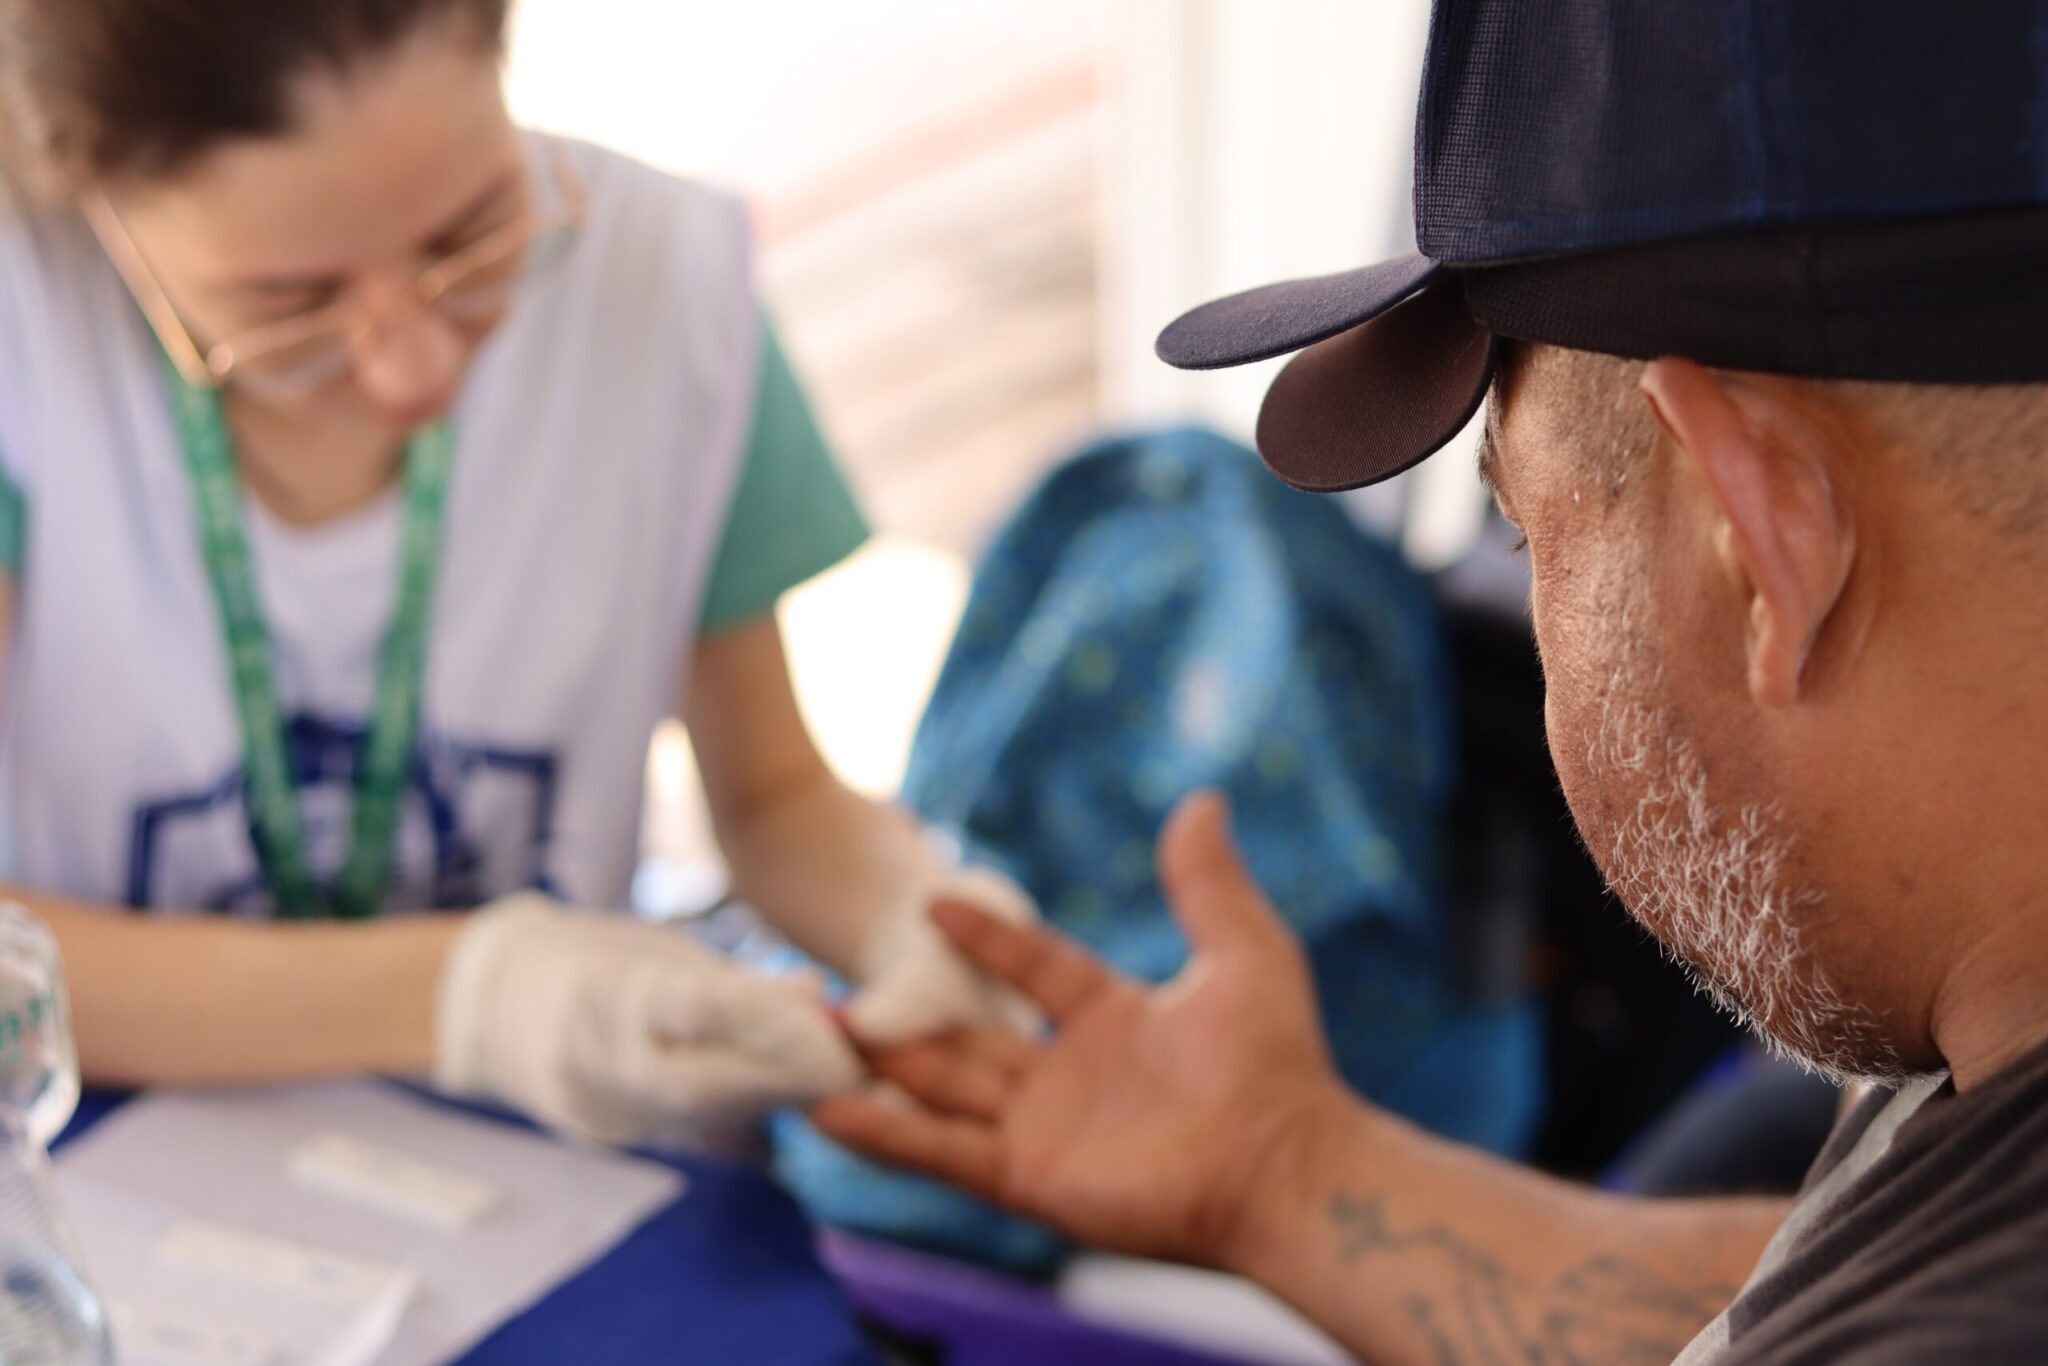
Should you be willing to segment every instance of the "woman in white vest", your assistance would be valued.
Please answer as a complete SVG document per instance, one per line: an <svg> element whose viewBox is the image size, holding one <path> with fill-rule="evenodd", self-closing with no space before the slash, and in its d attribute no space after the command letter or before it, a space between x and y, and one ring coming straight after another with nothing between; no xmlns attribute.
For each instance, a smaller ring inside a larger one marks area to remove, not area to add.
<svg viewBox="0 0 2048 1366"><path fill-rule="evenodd" d="M858 984L847 1018L857 1034L896 1039L1001 1007L925 923L935 893L959 889L910 819L840 787L820 760L795 708L772 610L779 593L845 555L865 534L753 290L745 216L733 200L588 146L526 133L508 120L499 79L506 0L0 0L0 96L16 168L0 218L0 887L48 919L64 951L87 1078L114 1084L234 1082L371 1070L428 1074L599 1140L664 1141L723 1134L766 1108L856 1084L859 1064L811 989L754 975L623 913L636 852L645 746L661 717L686 719L736 890L799 945ZM967 882L968 894L1027 913L1003 887Z"/></svg>

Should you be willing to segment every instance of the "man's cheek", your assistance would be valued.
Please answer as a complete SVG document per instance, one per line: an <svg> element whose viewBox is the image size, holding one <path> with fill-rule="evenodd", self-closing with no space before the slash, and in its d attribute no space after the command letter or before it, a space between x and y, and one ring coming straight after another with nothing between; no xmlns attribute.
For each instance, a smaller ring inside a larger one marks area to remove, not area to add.
<svg viewBox="0 0 2048 1366"><path fill-rule="evenodd" d="M1573 647L1590 643L1580 639L1545 651L1544 717L1547 741L1563 794L1582 834L1597 850L1600 833L1612 827L1610 812L1614 774L1602 771L1596 751L1600 748L1606 693L1616 682L1608 671L1599 668L1583 649Z"/></svg>
<svg viewBox="0 0 2048 1366"><path fill-rule="evenodd" d="M1582 709L1569 701L1563 701L1557 683L1553 682L1546 690L1545 719L1547 740L1562 791L1581 832L1590 837L1599 822L1599 791L1589 767L1588 733L1584 725Z"/></svg>

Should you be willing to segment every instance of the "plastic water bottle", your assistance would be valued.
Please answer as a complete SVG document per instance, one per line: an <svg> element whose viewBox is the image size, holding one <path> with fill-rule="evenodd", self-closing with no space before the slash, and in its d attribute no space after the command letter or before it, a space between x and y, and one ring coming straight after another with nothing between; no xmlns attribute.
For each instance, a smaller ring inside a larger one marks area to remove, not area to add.
<svg viewBox="0 0 2048 1366"><path fill-rule="evenodd" d="M57 945L46 927L21 906L0 902L0 1366L109 1366L114 1360L103 1306L80 1271L73 1238L59 1205L46 1147L73 1114L79 1095L79 1073Z"/></svg>

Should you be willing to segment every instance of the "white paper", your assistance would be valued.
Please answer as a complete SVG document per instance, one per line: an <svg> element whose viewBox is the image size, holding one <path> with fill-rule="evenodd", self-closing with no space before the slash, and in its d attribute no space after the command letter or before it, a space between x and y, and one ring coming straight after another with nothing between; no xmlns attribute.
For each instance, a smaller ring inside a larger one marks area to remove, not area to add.
<svg viewBox="0 0 2048 1366"><path fill-rule="evenodd" d="M277 1237L404 1268L418 1281L387 1348L371 1359L397 1366L422 1366L458 1355L604 1253L683 1189L680 1174L655 1162L566 1146L541 1136L454 1112L379 1081L351 1081L276 1088L148 1094L119 1108L56 1156L59 1184L77 1228L88 1273L107 1300L155 1302L148 1287L167 1275L140 1251L182 1219ZM502 1198L469 1227L438 1229L291 1178L289 1156L316 1136L339 1133L474 1176L500 1190Z"/></svg>

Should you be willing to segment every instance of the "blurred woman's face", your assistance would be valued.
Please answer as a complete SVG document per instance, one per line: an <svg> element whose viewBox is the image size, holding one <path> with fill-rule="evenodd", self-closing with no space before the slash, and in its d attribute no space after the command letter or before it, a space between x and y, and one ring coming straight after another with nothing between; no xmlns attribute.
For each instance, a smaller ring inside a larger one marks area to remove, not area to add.
<svg viewBox="0 0 2048 1366"><path fill-rule="evenodd" d="M288 385L229 384L243 399L301 416L371 426L399 435L442 415L453 405L476 351L499 321L498 313L456 315L419 306L416 281L434 262L497 231L513 230L533 212L533 189L523 145L505 109L496 54L468 40L430 31L341 75L309 74L295 89L299 118L286 136L225 142L173 177L105 187L129 234L202 350L331 306L340 325L328 340L339 353L317 383Z"/></svg>

